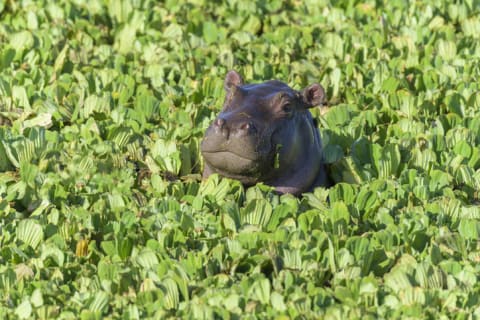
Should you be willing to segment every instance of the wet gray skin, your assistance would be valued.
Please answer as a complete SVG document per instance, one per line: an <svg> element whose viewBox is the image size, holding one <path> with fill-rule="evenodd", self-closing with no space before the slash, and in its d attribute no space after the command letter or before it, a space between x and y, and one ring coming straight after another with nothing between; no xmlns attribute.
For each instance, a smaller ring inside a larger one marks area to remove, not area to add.
<svg viewBox="0 0 480 320"><path fill-rule="evenodd" d="M318 84L313 84L301 91L294 90L284 83L274 80L258 84L244 84L241 76L236 71L229 71L226 76L224 86L227 93L223 109L207 130L201 145L201 151L205 161L203 176L205 178L214 173L241 181L246 187L261 181L274 187L278 193L289 193L297 195L310 190L317 186L326 185L326 175L323 163L322 146L318 130L308 109L322 104L325 95L323 87Z"/></svg>

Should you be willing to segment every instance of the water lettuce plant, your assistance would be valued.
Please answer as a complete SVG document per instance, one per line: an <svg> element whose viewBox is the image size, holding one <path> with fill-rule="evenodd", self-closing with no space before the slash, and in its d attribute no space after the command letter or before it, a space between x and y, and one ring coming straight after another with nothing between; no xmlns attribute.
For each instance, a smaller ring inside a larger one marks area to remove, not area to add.
<svg viewBox="0 0 480 320"><path fill-rule="evenodd" d="M29 1L0 1L0 319L61 319L268 318L287 319L408 318L461 319L480 316L480 197L480 4L477 0L455 1L319 1L91 0ZM319 188L298 198L289 195L277 196L268 186L258 185L246 190L239 182L214 176L202 182L199 144L204 131L221 107L224 73L233 68L255 82L278 78L297 90L317 81L326 87L327 107L312 110L320 128L333 188Z"/></svg>

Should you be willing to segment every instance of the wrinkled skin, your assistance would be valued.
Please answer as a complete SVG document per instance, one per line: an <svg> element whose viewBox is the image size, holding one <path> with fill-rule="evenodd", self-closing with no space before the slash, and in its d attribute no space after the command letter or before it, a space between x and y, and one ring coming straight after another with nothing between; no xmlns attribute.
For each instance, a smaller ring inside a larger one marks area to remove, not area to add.
<svg viewBox="0 0 480 320"><path fill-rule="evenodd" d="M201 151L205 161L203 176L205 178L214 173L241 181L246 186L261 182L275 187L278 193L289 193L297 195L310 190L317 186L325 185L326 177L323 161L321 139L308 108L322 104L324 97L324 89L318 84L312 84L299 93L282 82L274 80L258 84L244 84L240 75L234 71L230 71L226 77L224 86L227 93L223 109L207 130L201 145Z"/></svg>

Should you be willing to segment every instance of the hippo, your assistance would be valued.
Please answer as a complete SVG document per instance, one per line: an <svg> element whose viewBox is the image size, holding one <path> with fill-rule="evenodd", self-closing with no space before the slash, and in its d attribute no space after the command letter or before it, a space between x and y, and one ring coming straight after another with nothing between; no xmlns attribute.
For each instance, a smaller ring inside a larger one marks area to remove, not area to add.
<svg viewBox="0 0 480 320"><path fill-rule="evenodd" d="M318 129L308 109L322 104L326 93L322 86L316 83L310 85L301 91L294 90L281 81L273 80L256 84L245 84L240 74L233 70L228 72L224 81L226 96L222 111L207 129L201 144L201 152L204 159L203 179L214 173L226 177L238 180L245 186L250 186L260 182L274 187L279 194L287 193L295 195L310 191L316 186L326 186L327 180L323 159L322 144Z"/></svg>

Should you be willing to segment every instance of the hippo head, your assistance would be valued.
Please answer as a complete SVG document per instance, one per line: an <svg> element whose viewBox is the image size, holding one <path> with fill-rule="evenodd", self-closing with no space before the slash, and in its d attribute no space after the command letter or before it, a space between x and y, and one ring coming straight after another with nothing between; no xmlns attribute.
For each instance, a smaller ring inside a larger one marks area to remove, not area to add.
<svg viewBox="0 0 480 320"><path fill-rule="evenodd" d="M322 149L319 134L308 108L322 104L324 97L324 90L320 84L313 84L301 91L294 90L284 83L274 80L258 84L244 84L241 76L236 71L230 71L226 76L224 84L226 96L222 111L209 127L201 144L201 151L205 161L204 178L214 173L241 181L245 186L261 182L274 186L281 193L292 193L297 194L308 190L313 186L321 184L323 179L318 179L319 173L324 177L322 162Z"/></svg>

